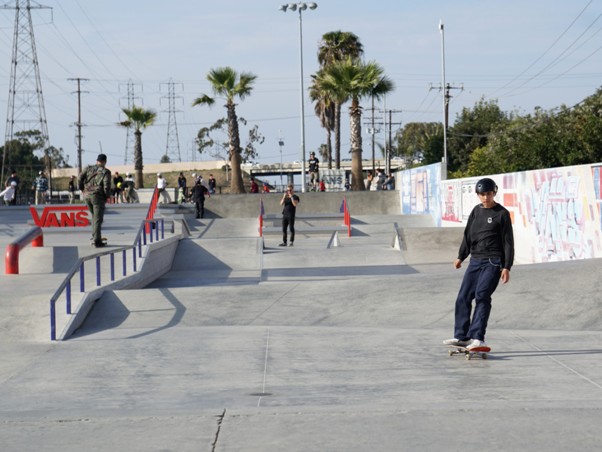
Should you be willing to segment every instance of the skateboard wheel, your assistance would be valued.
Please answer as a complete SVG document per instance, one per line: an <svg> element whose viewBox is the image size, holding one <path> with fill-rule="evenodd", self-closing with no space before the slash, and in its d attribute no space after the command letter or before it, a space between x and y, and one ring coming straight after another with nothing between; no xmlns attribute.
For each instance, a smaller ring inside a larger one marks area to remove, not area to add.
<svg viewBox="0 0 602 452"><path fill-rule="evenodd" d="M451 350L448 350L448 352L449 356L453 356L454 353L453 350L449 349Z"/></svg>
<svg viewBox="0 0 602 452"><path fill-rule="evenodd" d="M471 359L471 355L472 354L468 353L465 355L466 359L466 360L470 360Z"/></svg>
<svg viewBox="0 0 602 452"><path fill-rule="evenodd" d="M487 359L488 357L487 353L483 353L482 356L483 359Z"/></svg>

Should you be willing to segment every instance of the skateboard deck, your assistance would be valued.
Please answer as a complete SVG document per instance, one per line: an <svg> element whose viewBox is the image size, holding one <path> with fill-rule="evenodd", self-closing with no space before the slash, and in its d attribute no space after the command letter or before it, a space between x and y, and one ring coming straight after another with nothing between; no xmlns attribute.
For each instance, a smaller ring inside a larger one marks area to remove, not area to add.
<svg viewBox="0 0 602 452"><path fill-rule="evenodd" d="M449 345L448 355L451 356L458 354L464 354L466 359L469 360L474 357L478 357L484 359L488 359L488 354L491 350L491 348L486 346L473 348L469 350L469 349L464 346Z"/></svg>

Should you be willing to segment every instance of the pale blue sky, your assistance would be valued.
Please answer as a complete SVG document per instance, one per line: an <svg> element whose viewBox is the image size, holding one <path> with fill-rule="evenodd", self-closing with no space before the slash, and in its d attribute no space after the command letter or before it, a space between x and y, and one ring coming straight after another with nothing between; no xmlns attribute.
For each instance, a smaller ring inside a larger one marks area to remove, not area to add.
<svg viewBox="0 0 602 452"><path fill-rule="evenodd" d="M211 68L228 65L240 71L251 71L259 77L252 95L238 106L238 113L258 126L267 139L260 149L259 162L279 162L278 133L283 133L285 161L300 160L299 40L298 13L277 11L282 1L205 0L143 1L49 0L39 3L53 7L53 25L47 10L33 12L35 31L51 143L66 150L72 164L76 163L75 129L76 107L75 84L66 79L76 77L91 79L83 85L82 122L88 125L84 130L84 164L94 160L101 146L112 164L124 163L125 130L116 127L128 78L134 80L145 107L160 111L167 109L166 85L160 85L172 77L177 83L179 113L177 117L182 160L190 160L194 138L200 126L211 124L225 113L219 103L212 108L190 106L194 98L210 90L204 77ZM445 25L446 80L455 86L464 85L464 91L452 91L450 121L464 107L472 107L479 98L498 99L502 109L531 112L536 105L548 109L564 104L574 105L602 85L602 0L466 0L384 1L319 0L317 10L303 12L304 86L317 69L316 50L321 35L332 30L352 31L364 43L365 59L380 63L397 87L386 99L386 108L403 111L394 115L394 122L442 121L441 93L429 90L429 84L441 84L441 36L437 26L441 18ZM0 122L5 125L14 11L0 10ZM165 152L168 113L161 113L157 124L143 134L144 162L157 163ZM313 112L313 106L306 100L306 152L318 148L326 136ZM345 158L349 144L346 111L344 107L343 153ZM370 154L369 136L364 132L364 153ZM383 142L382 132L376 141Z"/></svg>

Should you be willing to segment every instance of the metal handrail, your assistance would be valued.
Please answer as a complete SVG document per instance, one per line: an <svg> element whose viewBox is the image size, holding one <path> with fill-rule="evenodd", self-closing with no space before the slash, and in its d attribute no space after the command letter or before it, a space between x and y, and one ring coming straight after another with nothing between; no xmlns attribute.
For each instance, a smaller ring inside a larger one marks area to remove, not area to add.
<svg viewBox="0 0 602 452"><path fill-rule="evenodd" d="M122 253L122 259L123 277L127 276L127 251L132 249L132 271L137 272L137 257L142 258L142 245L147 245L147 226L150 230L150 244L154 241L159 241L159 222L161 225L161 240L164 239L164 218L160 219L151 219L143 220L132 245L125 246L114 249L103 251L89 256L79 257L72 269L67 273L66 277L50 299L50 337L52 341L56 340L56 303L65 290L66 294L66 314L71 315L71 287L72 279L78 271L80 275L80 293L85 293L85 282L84 263L93 259L96 259L96 279L97 287L101 287L101 281L100 260L102 256L110 255L110 262L111 282L115 281L115 254ZM155 240L153 240L153 235L151 225L153 223L155 230Z"/></svg>
<svg viewBox="0 0 602 452"><path fill-rule="evenodd" d="M22 249L31 243L33 247L43 247L43 231L41 227L36 226L25 233L6 247L5 256L5 274L19 274L19 254Z"/></svg>

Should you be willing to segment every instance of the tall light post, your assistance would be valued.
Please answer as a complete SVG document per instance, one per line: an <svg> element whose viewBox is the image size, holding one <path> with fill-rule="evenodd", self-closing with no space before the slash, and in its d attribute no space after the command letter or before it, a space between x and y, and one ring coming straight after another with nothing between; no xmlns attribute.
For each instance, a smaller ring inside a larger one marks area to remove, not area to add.
<svg viewBox="0 0 602 452"><path fill-rule="evenodd" d="M281 132L279 129L279 137L278 141L280 153L280 183L283 188L283 192L284 190L283 177L283 150L284 142L281 136Z"/></svg>
<svg viewBox="0 0 602 452"><path fill-rule="evenodd" d="M439 26L441 37L442 68L442 83L441 88L443 96L443 136L444 140L443 143L444 149L442 178L447 180L447 170L448 166L447 151L447 125L448 120L447 109L448 99L446 89L445 64L445 52L444 29L444 25L441 19L440 21Z"/></svg>
<svg viewBox="0 0 602 452"><path fill-rule="evenodd" d="M305 139L305 126L304 103L303 63L302 12L308 9L315 10L318 5L313 2L308 3L302 2L298 3L294 3L284 4L280 6L279 10L285 12L288 10L299 12L299 35L300 57L300 88L301 122L301 158L302 165L301 169L302 175L301 191L306 192L306 176L305 172L306 164Z"/></svg>

